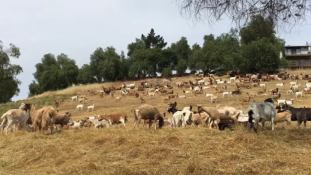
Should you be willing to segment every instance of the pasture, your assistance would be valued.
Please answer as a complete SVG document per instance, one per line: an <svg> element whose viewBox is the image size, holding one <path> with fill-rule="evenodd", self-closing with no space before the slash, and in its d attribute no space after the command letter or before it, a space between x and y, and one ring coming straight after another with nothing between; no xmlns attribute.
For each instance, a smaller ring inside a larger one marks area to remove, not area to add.
<svg viewBox="0 0 311 175"><path fill-rule="evenodd" d="M109 114L117 112L126 112L129 120L125 128L122 124L103 129L85 128L77 130L65 130L49 135L20 131L6 135L0 135L0 174L112 174L283 174L309 174L311 159L311 128L304 129L302 126L299 130L296 121L292 121L290 126L279 124L275 131L271 131L270 122L266 123L266 128L257 134L238 125L233 131L221 131L214 129L209 129L202 126L197 127L189 126L185 128L172 128L166 125L161 129L155 130L141 124L138 128L133 128L134 116L131 110L141 105L139 98L132 96L122 96L117 91L113 97L107 96L101 98L97 95L88 96L87 90L102 90L101 86L112 86L119 87L122 83L104 83L74 87L54 92L49 92L24 100L31 102L37 106L53 105L55 99L64 99L57 109L62 113L68 111L72 113L73 120L82 119L97 114ZM198 104L214 107L219 104L233 107L245 111L250 103L242 103L242 98L247 97L247 92L257 102L262 101L272 95L262 96L257 93L262 90L259 86L249 89L241 88L242 94L223 99L222 94L215 94L216 89L203 89L204 93L212 93L219 96L219 102L211 103L210 97L205 97L205 94L187 94L185 99L173 98L169 102L177 102L177 109L192 105L196 111ZM311 94L305 94L297 99L294 95L287 94L291 80L277 80L267 82L267 94L270 89L276 89L276 84L284 82L284 86L279 88L281 95L281 99L294 99L294 107L311 107ZM166 112L166 117L172 117L165 111L168 106L167 102L163 102L163 96L158 94L152 99L139 93L140 97L144 98L147 104L151 104L159 109L161 113ZM85 106L96 104L93 112L75 110L79 102L72 102L70 97L74 95L85 96L89 99L85 102ZM21 102L0 104L0 115L9 109L17 108ZM179 88L172 82L174 94L184 95L182 90L187 88ZM195 80L194 76L177 78L173 82ZM310 71L298 70L300 71L287 71L291 74L310 73ZM163 84L162 79L152 79L148 81L155 84ZM306 80L297 80L301 85L300 89L304 89ZM233 91L237 86L233 83L229 83L229 90ZM222 79L229 80L229 76L223 76ZM118 96L122 97L120 101L114 99Z"/></svg>

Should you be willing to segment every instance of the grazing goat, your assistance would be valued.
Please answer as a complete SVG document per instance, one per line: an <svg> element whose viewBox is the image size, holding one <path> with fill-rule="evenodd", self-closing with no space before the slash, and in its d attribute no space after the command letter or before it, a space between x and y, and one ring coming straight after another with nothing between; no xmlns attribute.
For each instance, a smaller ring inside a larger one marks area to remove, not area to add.
<svg viewBox="0 0 311 175"><path fill-rule="evenodd" d="M71 121L71 113L69 112L64 113L66 114L61 114L57 113L55 117L55 124L54 122L55 126L57 124L61 125L61 127L62 129L65 125L73 123Z"/></svg>
<svg viewBox="0 0 311 175"><path fill-rule="evenodd" d="M144 120L149 120L149 130L152 124L152 121L154 121L155 125L155 129L157 129L157 125L156 124L158 119L159 121L159 128L163 128L162 127L164 124L164 120L158 109L153 106L146 104L144 104L139 107L133 110L135 118L134 122L134 126L138 126L142 118Z"/></svg>
<svg viewBox="0 0 311 175"><path fill-rule="evenodd" d="M98 121L100 121L104 119L108 121L110 125L115 124L122 123L124 126L124 128L127 121L127 114L123 112L119 112L121 113L109 114L111 115L105 115L99 116Z"/></svg>
<svg viewBox="0 0 311 175"><path fill-rule="evenodd" d="M79 103L83 102L83 104L84 104L86 100L89 100L85 97L80 97L79 102Z"/></svg>
<svg viewBox="0 0 311 175"><path fill-rule="evenodd" d="M249 93L246 94L249 96L242 98L242 104L247 103L249 103L251 98L249 94Z"/></svg>
<svg viewBox="0 0 311 175"><path fill-rule="evenodd" d="M254 129L256 133L257 131L259 121L260 122L262 122L262 128L264 128L264 125L265 121L271 121L271 126L273 131L274 129L274 122L276 114L276 111L274 106L274 102L272 98L268 98L270 99L267 99L263 102L258 102L252 103L246 111L247 114L248 112L249 120L248 122L250 127L254 119Z"/></svg>
<svg viewBox="0 0 311 175"><path fill-rule="evenodd" d="M284 85L284 81L283 83L277 84L276 83L277 88L279 85L279 87L283 87Z"/></svg>
<svg viewBox="0 0 311 175"><path fill-rule="evenodd" d="M238 90L234 91L231 92L232 95L237 95L241 94L241 92L239 88Z"/></svg>
<svg viewBox="0 0 311 175"><path fill-rule="evenodd" d="M218 96L216 96L212 95L211 98L211 103L219 101L218 100Z"/></svg>
<svg viewBox="0 0 311 175"><path fill-rule="evenodd" d="M187 91L183 90L183 93L187 94L191 93L191 91Z"/></svg>
<svg viewBox="0 0 311 175"><path fill-rule="evenodd" d="M276 127L276 123L285 122L287 122L287 125L290 125L291 124L291 120L292 112L288 110L286 110L282 112L278 113L279 110L277 108L277 111L274 123Z"/></svg>
<svg viewBox="0 0 311 175"><path fill-rule="evenodd" d="M186 95L178 95L178 93L176 93L176 97L179 98L186 98Z"/></svg>
<svg viewBox="0 0 311 175"><path fill-rule="evenodd" d="M230 97L231 96L232 98L232 93L230 92L223 92L223 97L228 96L226 97Z"/></svg>
<svg viewBox="0 0 311 175"><path fill-rule="evenodd" d="M279 89L277 87L276 89L272 89L270 90L270 94L273 95L279 94Z"/></svg>
<svg viewBox="0 0 311 175"><path fill-rule="evenodd" d="M294 94L293 93L293 90L291 89L286 92L290 95Z"/></svg>

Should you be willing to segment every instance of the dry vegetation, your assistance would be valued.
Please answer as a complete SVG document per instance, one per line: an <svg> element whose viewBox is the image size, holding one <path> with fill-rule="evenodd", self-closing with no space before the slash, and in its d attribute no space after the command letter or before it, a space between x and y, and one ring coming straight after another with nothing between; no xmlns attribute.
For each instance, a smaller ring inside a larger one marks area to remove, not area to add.
<svg viewBox="0 0 311 175"><path fill-rule="evenodd" d="M173 128L167 127L159 130L149 129L141 125L138 129L133 127L133 114L129 111L141 105L139 99L134 97L123 97L119 103L113 98L106 96L102 99L97 96L90 96L85 106L95 103L95 112L79 111L74 111L78 102L71 102L70 96L78 94L86 94L87 90L100 90L101 84L95 84L81 87L74 87L55 92L49 92L26 100L32 102L38 106L51 105L55 99L65 99L59 108L60 112L71 111L74 119L85 118L94 114L109 114L115 112L126 112L129 116L129 121L126 128L120 125L97 130L85 128L78 130L67 130L51 135L44 135L20 131L7 135L0 135L0 174L140 174L295 174L307 174L311 172L310 166L311 160L311 129L298 129L295 121L289 127L284 124L279 124L275 131L271 131L269 123L266 129L256 134L239 126L233 131L224 131L212 130L202 127ZM181 109L186 106L200 104L214 107L218 104L231 106L244 110L248 107L248 103L242 104L241 99L246 96L246 91L250 94L256 94L260 89L261 88L242 89L242 95L224 99L220 94L219 102L211 104L210 99L201 94L194 96L194 94L187 94L187 99L170 99L171 102L177 101L177 107ZM285 87L280 87L281 99L294 99L294 106L299 107L303 106L310 107L310 93L301 98L287 95L286 92L289 88L289 80L285 80ZM164 103L162 98L158 95L154 100L144 96L146 103L156 106L161 112L165 111L168 105ZM21 104L17 102L0 105L1 114L11 108L15 108ZM267 91L273 88L278 81L267 82ZM252 97L257 101L263 101L266 97L258 95ZM178 89L174 84L174 92L182 95L182 89ZM175 81L193 79L193 77L183 77ZM207 89L205 93L214 93L216 89ZM297 83L301 83L303 88L305 80L299 80ZM230 90L234 90L235 86L231 83ZM295 71L295 73L305 73L306 71ZM152 81L162 83L161 79ZM114 83L115 87L122 83ZM115 93L115 97L121 95ZM106 86L111 84L102 84Z"/></svg>

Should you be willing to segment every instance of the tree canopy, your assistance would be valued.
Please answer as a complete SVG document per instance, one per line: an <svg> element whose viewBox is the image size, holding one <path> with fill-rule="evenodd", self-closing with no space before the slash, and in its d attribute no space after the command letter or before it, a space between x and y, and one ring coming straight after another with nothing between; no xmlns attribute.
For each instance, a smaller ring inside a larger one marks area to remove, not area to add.
<svg viewBox="0 0 311 175"><path fill-rule="evenodd" d="M85 64L79 69L76 65L75 61L69 58L66 54L61 54L56 57L52 54L43 55L42 62L37 64L34 76L36 80L29 85L30 95L34 95L49 90L55 90L65 88L72 84L79 83L85 84L97 82L123 80L130 78L157 77L160 73L163 77L169 77L173 75L173 71L182 76L189 69L191 72L200 71L207 73L214 70L230 70L259 71L265 72L283 67L287 67L289 62L284 58L280 58L280 51L284 53L284 48L285 42L281 39L276 37L275 32L275 22L270 18L266 18L258 15L252 17L250 23L239 31L233 28L229 31L218 36L212 34L202 35L203 45L193 44L191 48L186 37L182 37L177 41L168 46L163 36L156 34L153 28L146 36L142 34L140 39L136 39L132 43L128 44L128 51L126 55L123 51L118 54L115 48L111 46L104 49L99 46L90 56L90 64Z"/></svg>
<svg viewBox="0 0 311 175"><path fill-rule="evenodd" d="M78 73L79 75L79 69L77 65L76 64L75 60L68 58L68 56L64 54L59 54L56 59L53 54L45 54L41 60L41 63L37 63L35 67L36 67L36 72L33 74L36 81L33 81L29 86L29 90L30 90L29 94L30 96L35 95L41 93L45 91L49 91L54 90L63 89L75 83L77 83Z"/></svg>
<svg viewBox="0 0 311 175"><path fill-rule="evenodd" d="M11 64L10 59L10 57L13 57L18 58L20 55L20 49L13 44L10 44L8 49L5 49L3 45L2 41L0 41L0 95L1 93L0 99L0 103L5 103L11 100L12 97L19 94L20 90L17 86L22 82L15 77L23 71L21 66L13 64Z"/></svg>

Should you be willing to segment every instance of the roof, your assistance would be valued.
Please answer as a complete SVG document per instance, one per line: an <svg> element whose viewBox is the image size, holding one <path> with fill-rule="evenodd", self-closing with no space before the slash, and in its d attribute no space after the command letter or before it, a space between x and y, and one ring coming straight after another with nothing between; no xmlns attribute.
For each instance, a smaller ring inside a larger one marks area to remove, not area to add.
<svg viewBox="0 0 311 175"><path fill-rule="evenodd" d="M290 46L292 45L289 45L285 46L285 48L292 47L311 47L311 46L305 45L296 45Z"/></svg>
<svg viewBox="0 0 311 175"><path fill-rule="evenodd" d="M303 57L307 57L305 56L310 57L311 55L311 54L286 54L286 57L298 57L302 56Z"/></svg>

